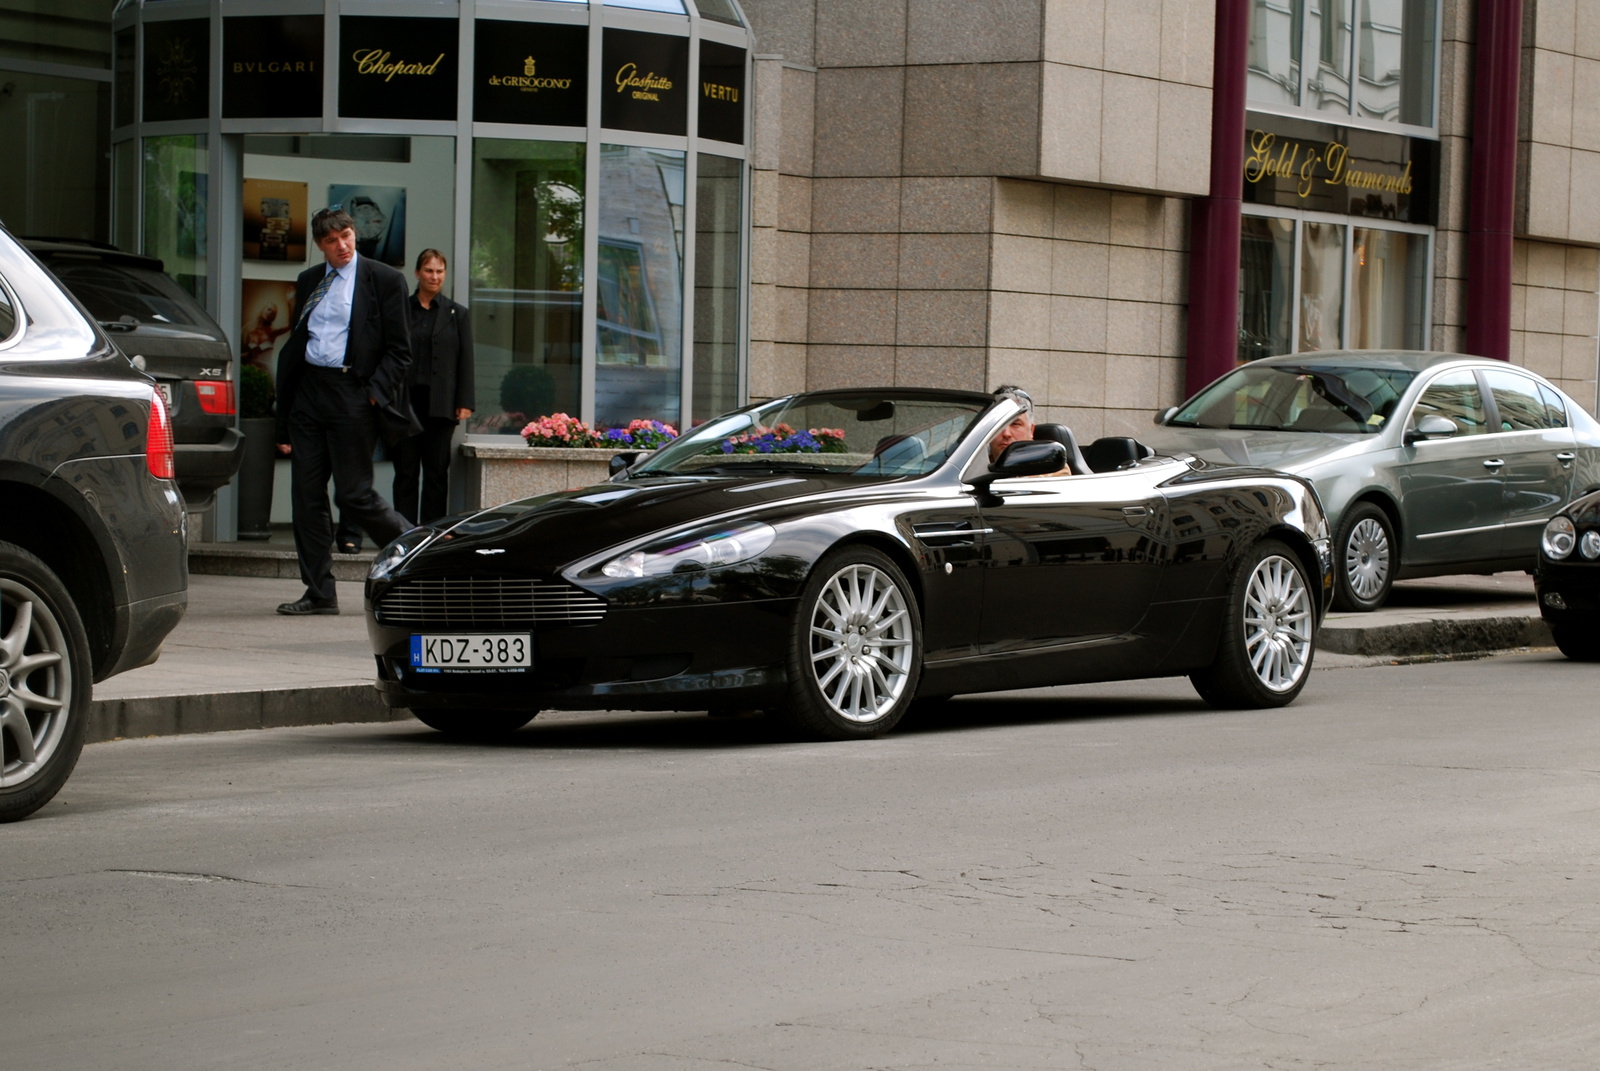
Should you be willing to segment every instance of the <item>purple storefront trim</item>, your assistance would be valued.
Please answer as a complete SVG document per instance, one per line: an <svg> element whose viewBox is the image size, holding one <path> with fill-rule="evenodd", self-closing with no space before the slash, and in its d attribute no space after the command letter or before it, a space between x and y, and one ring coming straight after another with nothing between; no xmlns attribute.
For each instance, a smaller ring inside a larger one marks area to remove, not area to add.
<svg viewBox="0 0 1600 1071"><path fill-rule="evenodd" d="M1233 368L1237 362L1240 253L1248 56L1251 10L1250 0L1218 0L1216 12L1211 160L1209 196L1193 201L1191 224L1186 392L1192 393Z"/></svg>
<svg viewBox="0 0 1600 1071"><path fill-rule="evenodd" d="M1510 358L1513 228L1518 123L1522 0L1479 0L1476 34L1466 304L1465 352L1503 360Z"/></svg>

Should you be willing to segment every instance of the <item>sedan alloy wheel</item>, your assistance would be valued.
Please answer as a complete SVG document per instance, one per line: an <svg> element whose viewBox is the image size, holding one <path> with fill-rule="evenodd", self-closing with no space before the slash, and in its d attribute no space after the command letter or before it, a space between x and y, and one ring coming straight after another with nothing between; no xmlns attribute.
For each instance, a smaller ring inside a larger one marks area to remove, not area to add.
<svg viewBox="0 0 1600 1071"><path fill-rule="evenodd" d="M1396 565L1391 525L1383 511L1369 501L1353 505L1340 528L1341 537L1338 543L1339 564L1336 598L1339 608L1347 611L1366 612L1378 609L1387 599Z"/></svg>

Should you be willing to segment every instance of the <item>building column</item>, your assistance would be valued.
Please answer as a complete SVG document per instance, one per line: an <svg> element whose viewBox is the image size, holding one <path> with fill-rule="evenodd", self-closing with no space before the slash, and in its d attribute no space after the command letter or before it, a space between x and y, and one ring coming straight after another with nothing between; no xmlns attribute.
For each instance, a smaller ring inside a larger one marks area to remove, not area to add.
<svg viewBox="0 0 1600 1071"><path fill-rule="evenodd" d="M1464 348L1468 353L1504 360L1510 357L1513 233L1516 168L1522 14L1522 0L1479 0L1476 32L1466 301L1467 317Z"/></svg>
<svg viewBox="0 0 1600 1071"><path fill-rule="evenodd" d="M1252 0L1218 0L1215 27L1211 159L1209 195L1193 202L1190 248L1186 392L1191 393L1235 367L1237 359L1241 220L1248 53Z"/></svg>

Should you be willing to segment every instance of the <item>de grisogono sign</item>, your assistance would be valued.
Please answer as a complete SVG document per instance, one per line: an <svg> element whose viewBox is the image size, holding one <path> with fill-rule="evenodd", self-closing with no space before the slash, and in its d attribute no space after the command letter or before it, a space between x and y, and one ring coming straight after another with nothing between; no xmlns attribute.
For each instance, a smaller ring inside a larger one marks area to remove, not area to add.
<svg viewBox="0 0 1600 1071"><path fill-rule="evenodd" d="M495 20L478 20L475 31L474 120L480 122L581 127L587 123L588 29L580 25L557 25Z"/></svg>
<svg viewBox="0 0 1600 1071"><path fill-rule="evenodd" d="M1335 128L1283 119L1247 129L1244 151L1244 202L1419 223L1434 223L1436 145L1429 140L1352 128Z"/></svg>
<svg viewBox="0 0 1600 1071"><path fill-rule="evenodd" d="M458 20L451 18L427 18L344 16L340 18L339 116L349 118L367 118L454 121L457 116L457 48Z"/></svg>

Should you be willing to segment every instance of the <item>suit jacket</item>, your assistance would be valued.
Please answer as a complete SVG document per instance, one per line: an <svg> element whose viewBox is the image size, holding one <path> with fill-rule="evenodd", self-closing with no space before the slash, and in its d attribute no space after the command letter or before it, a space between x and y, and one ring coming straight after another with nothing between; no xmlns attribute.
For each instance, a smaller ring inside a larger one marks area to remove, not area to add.
<svg viewBox="0 0 1600 1071"><path fill-rule="evenodd" d="M386 442L421 429L411 411L405 385L411 358L406 302L409 293L403 276L393 268L366 257L358 257L351 304L350 322L344 363L379 406L380 427ZM309 317L304 317L291 332L278 360L276 434L279 443L288 443L288 421L304 379L306 345L309 341ZM326 262L307 269L297 277L295 311L296 318L327 271Z"/></svg>
<svg viewBox="0 0 1600 1071"><path fill-rule="evenodd" d="M431 338L433 360L432 379L429 391L429 412L417 416L454 420L457 408L476 409L474 353L469 309L440 293L433 301L436 307ZM408 373L408 384L413 383L418 370L414 362Z"/></svg>

